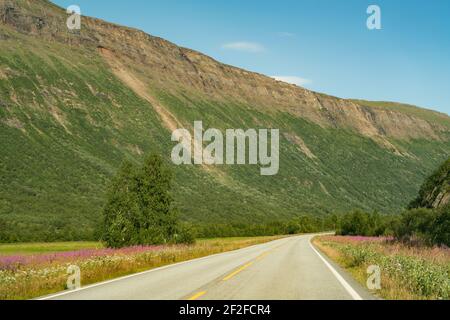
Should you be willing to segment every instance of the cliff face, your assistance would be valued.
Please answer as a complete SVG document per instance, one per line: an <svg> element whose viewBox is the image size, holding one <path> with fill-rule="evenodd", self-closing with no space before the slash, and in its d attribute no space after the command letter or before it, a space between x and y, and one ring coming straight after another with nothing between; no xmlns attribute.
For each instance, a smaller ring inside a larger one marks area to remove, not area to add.
<svg viewBox="0 0 450 320"><path fill-rule="evenodd" d="M274 80L266 76L219 63L211 58L192 50L179 47L163 39L151 36L137 30L123 27L83 16L81 32L70 32L65 26L67 15L60 9L44 0L1 0L0 5L0 18L4 23L23 33L77 46L81 46L94 50L101 48L111 51L117 59L129 68L128 72L155 88L163 90L196 92L213 100L234 100L268 112L284 111L326 127L345 128L353 130L365 136L373 138L382 145L392 147L386 138L405 139L448 139L447 134L450 128L448 116L430 111L433 117L442 121L435 122L410 114L390 109L373 108L351 101L316 93L299 87Z"/></svg>
<svg viewBox="0 0 450 320"><path fill-rule="evenodd" d="M306 214L316 215L359 209L392 213L405 207L417 193L423 181L442 161L450 156L450 118L445 115L411 106L392 103L344 100L274 80L266 76L219 63L212 58L134 29L118 26L97 19L82 17L82 31L69 31L66 26L67 13L45 0L0 0L0 225L0 239L11 236L23 241L45 240L48 234L57 235L59 240L85 239L91 237L102 208L106 186L124 159L139 162L144 154L155 151L168 159L172 150L171 132L178 127L191 128L194 121L203 120L205 127L222 129L280 128L280 171L276 177L261 177L256 166L172 166L175 176L173 194L183 219L196 222L240 222L271 221Z"/></svg>

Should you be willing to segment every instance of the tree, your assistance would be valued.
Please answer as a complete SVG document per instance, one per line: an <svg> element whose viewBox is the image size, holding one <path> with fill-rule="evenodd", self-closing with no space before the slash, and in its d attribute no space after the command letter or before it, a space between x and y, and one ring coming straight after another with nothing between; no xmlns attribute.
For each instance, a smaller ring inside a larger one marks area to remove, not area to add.
<svg viewBox="0 0 450 320"><path fill-rule="evenodd" d="M140 226L139 233L141 243L164 243L169 242L172 237L177 233L177 215L172 206L173 199L170 195L171 181L172 176L170 171L165 167L160 156L152 155L145 160L143 167L139 171L137 185L140 209L140 217L139 222Z"/></svg>
<svg viewBox="0 0 450 320"><path fill-rule="evenodd" d="M171 177L170 171L165 167L161 158L156 155L151 155L144 162L143 167L137 168L129 162L125 162L112 182L103 214L103 241L110 247L121 247L133 245L146 245L167 243L173 240L178 229L177 216L172 206L172 199L170 195Z"/></svg>
<svg viewBox="0 0 450 320"><path fill-rule="evenodd" d="M136 236L136 229L138 228L139 212L139 207L136 182L137 180L136 169L131 163L125 162L120 169L117 175L113 180L109 190L107 202L103 214L103 241L110 247L120 247L128 245L138 244L138 240Z"/></svg>

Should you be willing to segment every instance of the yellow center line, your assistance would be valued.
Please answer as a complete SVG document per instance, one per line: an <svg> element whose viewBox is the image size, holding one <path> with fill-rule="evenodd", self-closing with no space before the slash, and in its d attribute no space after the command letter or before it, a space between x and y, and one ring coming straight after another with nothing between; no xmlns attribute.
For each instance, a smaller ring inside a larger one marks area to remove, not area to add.
<svg viewBox="0 0 450 320"><path fill-rule="evenodd" d="M256 262L263 259L264 258L272 252L276 250L280 247L284 245L284 243L280 245L263 253L257 257L252 261L248 263L243 266L222 279L222 281L226 281L232 278L238 274L254 264ZM188 300L194 300L204 295L207 292L201 292Z"/></svg>
<svg viewBox="0 0 450 320"><path fill-rule="evenodd" d="M258 256L255 260L248 263L243 266L230 274L223 279L223 281L226 281L232 278L244 270L251 266L257 261L262 259L268 255L269 255L272 250L270 250ZM206 291L202 291L195 294L195 295L188 299L190 301L196 300L200 298L206 294L207 293Z"/></svg>
<svg viewBox="0 0 450 320"><path fill-rule="evenodd" d="M230 279L241 272L249 267L255 263L253 262L251 262L247 264L238 269L224 278L223 281L226 281Z"/></svg>
<svg viewBox="0 0 450 320"><path fill-rule="evenodd" d="M200 292L196 294L187 300L191 301L196 300L205 295L206 293L206 291L202 291L204 292Z"/></svg>
<svg viewBox="0 0 450 320"><path fill-rule="evenodd" d="M256 261L262 260L263 259L271 253L269 252L267 252L263 254L256 258Z"/></svg>
<svg viewBox="0 0 450 320"><path fill-rule="evenodd" d="M226 281L232 278L252 265L257 261L261 260L271 253L277 249L283 245L281 245L272 249L267 251L268 252L263 253L256 258L255 259L254 261L250 262L247 264L238 269L224 278L222 281Z"/></svg>

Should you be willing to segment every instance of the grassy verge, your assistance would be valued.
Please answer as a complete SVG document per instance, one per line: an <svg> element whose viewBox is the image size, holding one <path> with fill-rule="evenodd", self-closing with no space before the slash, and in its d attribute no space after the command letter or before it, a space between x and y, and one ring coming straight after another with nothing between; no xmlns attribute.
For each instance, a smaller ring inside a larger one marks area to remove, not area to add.
<svg viewBox="0 0 450 320"><path fill-rule="evenodd" d="M368 277L367 268L372 265L380 266L381 270L381 290L373 293L384 299L399 300L423 300L450 299L450 249L444 248L412 247L397 243L384 238L346 237L322 236L314 239L314 244L329 257L351 273L359 282L365 286Z"/></svg>
<svg viewBox="0 0 450 320"><path fill-rule="evenodd" d="M254 238L232 238L199 240L193 245L152 246L146 247L136 247L113 250L114 249L99 248L97 243L85 244L89 247L81 250L66 251L57 250L51 253L44 249L47 253L29 254L31 245L15 245L22 254L0 256L0 300L6 300L29 299L65 290L68 277L67 269L71 264L79 267L81 271L81 285L86 285L135 273L166 265L219 253L230 251L275 240L282 237L256 237ZM60 244L53 244L57 249L65 246ZM6 249L1 252L11 252L11 248ZM76 247L81 244L75 242L72 246ZM49 248L50 244L43 246Z"/></svg>
<svg viewBox="0 0 450 320"><path fill-rule="evenodd" d="M48 253L52 253L72 251L78 250L89 249L100 249L104 246L99 242L55 242L53 243L28 243L6 244L0 244L0 256L23 255L43 254Z"/></svg>

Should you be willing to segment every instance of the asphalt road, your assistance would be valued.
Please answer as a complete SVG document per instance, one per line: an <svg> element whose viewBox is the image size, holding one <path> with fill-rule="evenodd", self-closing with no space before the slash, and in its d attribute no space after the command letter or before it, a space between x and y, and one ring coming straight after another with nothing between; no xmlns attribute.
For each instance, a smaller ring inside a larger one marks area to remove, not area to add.
<svg viewBox="0 0 450 320"><path fill-rule="evenodd" d="M189 300L351 300L372 299L371 295L361 287L343 271L311 245L312 234L276 240L272 242L164 267L82 288L75 291L65 292L43 298L45 300L176 300L182 299Z"/></svg>

